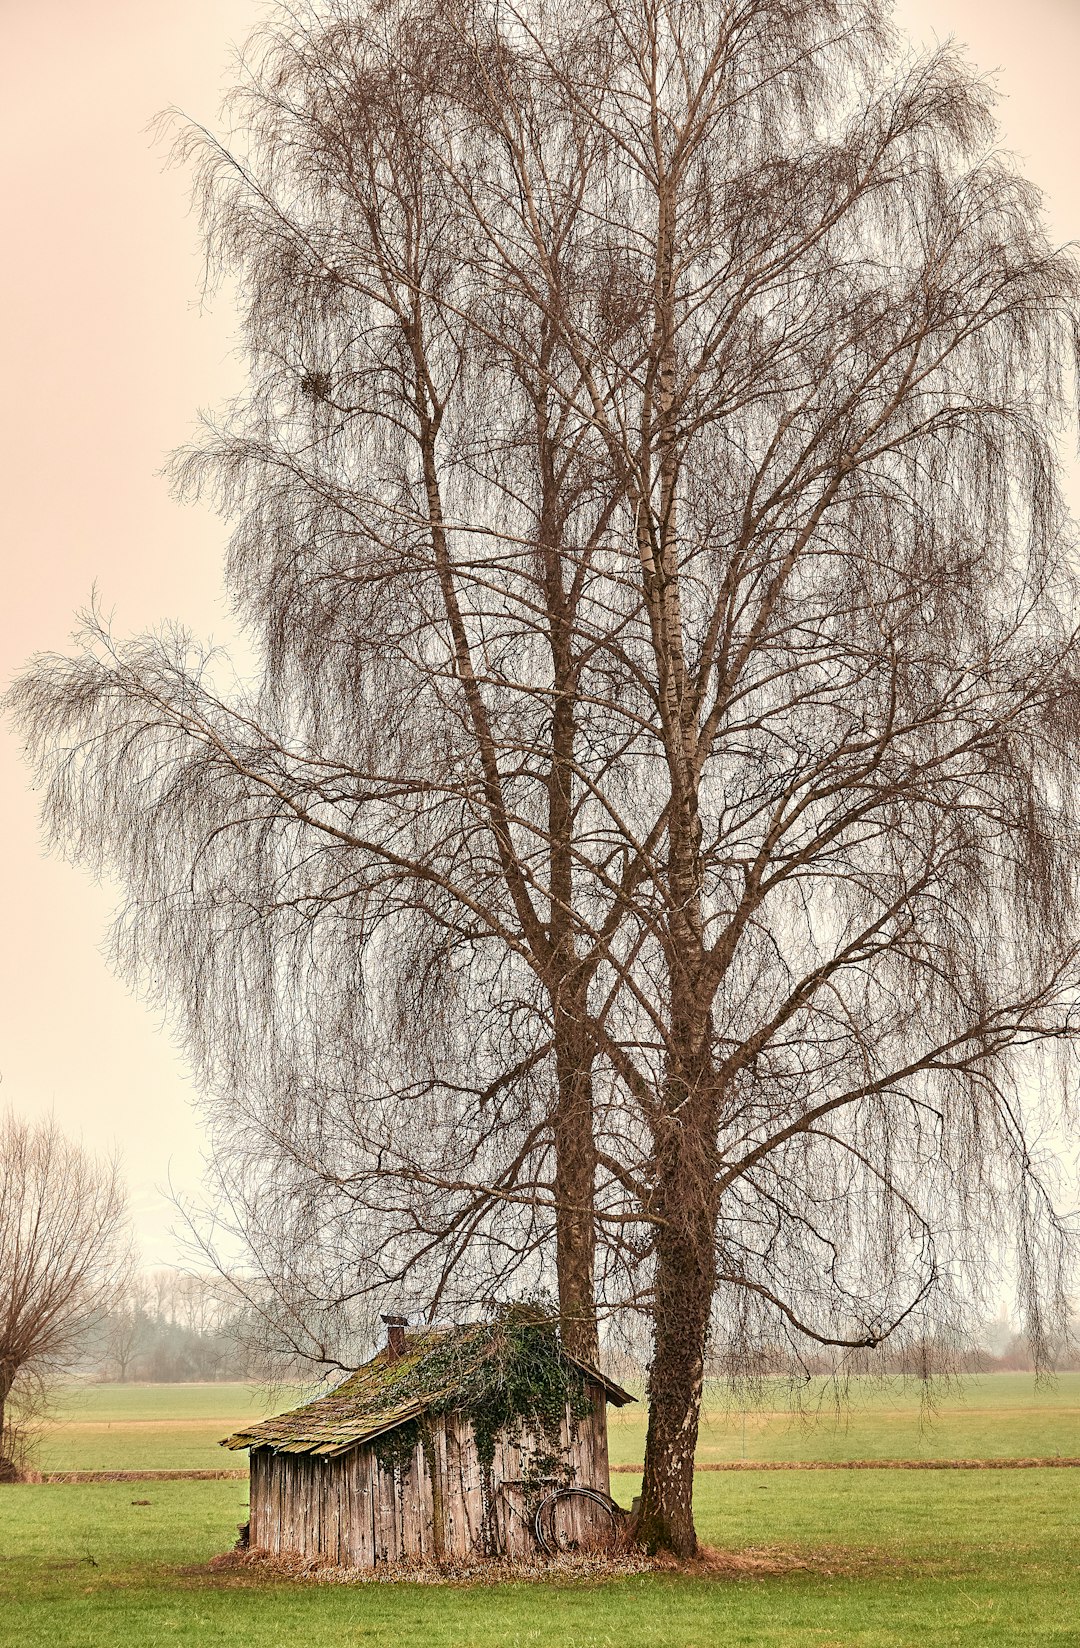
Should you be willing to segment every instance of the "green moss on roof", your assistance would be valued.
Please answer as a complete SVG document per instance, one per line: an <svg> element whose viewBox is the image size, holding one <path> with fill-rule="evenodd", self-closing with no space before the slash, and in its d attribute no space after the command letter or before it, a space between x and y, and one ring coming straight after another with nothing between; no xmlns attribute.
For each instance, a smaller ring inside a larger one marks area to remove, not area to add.
<svg viewBox="0 0 1080 1648"><path fill-rule="evenodd" d="M507 1387L525 1359L538 1395L537 1419L543 1420L543 1386L562 1403L587 1381L597 1383L618 1406L634 1399L597 1371L574 1360L562 1349L554 1321L514 1306L492 1321L407 1335L404 1354L393 1358L386 1349L353 1373L332 1393L223 1439L221 1445L233 1449L271 1447L274 1451L336 1455L428 1413L458 1411L476 1415L488 1404L497 1412L506 1408ZM518 1400L517 1411L522 1419L531 1417Z"/></svg>

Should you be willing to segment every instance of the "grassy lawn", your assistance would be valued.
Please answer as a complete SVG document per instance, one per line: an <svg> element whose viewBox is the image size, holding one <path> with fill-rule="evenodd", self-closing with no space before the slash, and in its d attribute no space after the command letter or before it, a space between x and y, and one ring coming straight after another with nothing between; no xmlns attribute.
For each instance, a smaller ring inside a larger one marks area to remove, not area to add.
<svg viewBox="0 0 1080 1648"><path fill-rule="evenodd" d="M1016 1472L705 1475L698 1481L699 1523L704 1539L732 1551L765 1550L814 1562L816 1571L693 1579L639 1576L601 1585L505 1585L467 1588L390 1585L343 1587L261 1582L187 1571L224 1547L244 1512L243 1483L104 1484L0 1489L0 1644L106 1648L164 1644L254 1644L261 1648L302 1642L309 1648L365 1643L451 1648L511 1644L588 1648L636 1642L651 1648L703 1648L715 1642L758 1648L905 1648L1080 1643L1080 1579L1074 1554L1080 1530L1080 1496L1071 1471ZM636 1479L625 1475L617 1482L623 1498L635 1491Z"/></svg>
<svg viewBox="0 0 1080 1648"><path fill-rule="evenodd" d="M1068 1469L974 1472L701 1473L697 1486L698 1529L708 1545L745 1556L741 1572L690 1577L636 1576L605 1583L475 1586L370 1585L347 1587L256 1579L248 1573L208 1573L202 1565L229 1545L246 1513L246 1486L240 1481L64 1485L0 1488L0 1645L4 1648L155 1648L159 1645L337 1648L360 1644L432 1648L616 1648L712 1648L999 1648L1080 1648L1080 1473ZM1038 1393L1024 1376L994 1376L944 1403L931 1431L921 1427L915 1390L869 1394L839 1427L833 1417L793 1423L776 1400L746 1422L748 1457L855 1457L1080 1453L1080 1377ZM46 1469L199 1466L238 1462L211 1446L215 1438L261 1410L257 1394L242 1386L100 1387L73 1395L48 1443ZM741 1457L743 1418L714 1405L701 1450L706 1457ZM641 1458L643 1414L613 1424L613 1454L628 1460ZM638 1489L636 1476L620 1474L613 1487L626 1503Z"/></svg>

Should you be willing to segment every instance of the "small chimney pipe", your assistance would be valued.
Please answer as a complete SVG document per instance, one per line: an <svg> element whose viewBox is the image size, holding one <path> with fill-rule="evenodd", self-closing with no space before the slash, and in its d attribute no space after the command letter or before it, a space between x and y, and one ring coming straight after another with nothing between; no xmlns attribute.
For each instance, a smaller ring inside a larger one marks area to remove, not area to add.
<svg viewBox="0 0 1080 1648"><path fill-rule="evenodd" d="M381 1320L388 1328L387 1345L389 1360L397 1360L405 1354L405 1329L407 1325L407 1318L399 1315L382 1315Z"/></svg>

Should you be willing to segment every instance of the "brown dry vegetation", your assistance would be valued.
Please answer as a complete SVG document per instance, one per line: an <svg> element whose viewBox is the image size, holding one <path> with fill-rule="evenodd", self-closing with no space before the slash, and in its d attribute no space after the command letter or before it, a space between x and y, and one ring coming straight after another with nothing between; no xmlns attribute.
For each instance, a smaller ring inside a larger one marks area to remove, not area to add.
<svg viewBox="0 0 1080 1648"><path fill-rule="evenodd" d="M872 1548L858 1549L828 1546L811 1553L775 1546L728 1550L702 1545L693 1559L678 1560L669 1554L648 1555L637 1548L611 1552L566 1554L534 1561L483 1561L436 1564L387 1563L376 1569L342 1567L321 1559L253 1551L232 1550L188 1571L190 1578L208 1578L213 1582L294 1580L334 1585L353 1584L494 1585L517 1581L566 1583L605 1582L639 1574L649 1574L730 1580L751 1577L772 1577L800 1572L832 1575L866 1573L882 1567L897 1568L897 1561Z"/></svg>

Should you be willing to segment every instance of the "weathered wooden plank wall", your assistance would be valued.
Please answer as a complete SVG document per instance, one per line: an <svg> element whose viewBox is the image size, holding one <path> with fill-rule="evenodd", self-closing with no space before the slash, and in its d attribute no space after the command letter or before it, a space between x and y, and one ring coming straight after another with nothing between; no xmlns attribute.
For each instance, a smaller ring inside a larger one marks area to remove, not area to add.
<svg viewBox="0 0 1080 1648"><path fill-rule="evenodd" d="M389 1469L380 1464L373 1444L361 1445L336 1458L253 1449L250 1458L251 1546L276 1553L289 1552L361 1568L392 1561L428 1561L484 1555L530 1556L536 1549L531 1516L536 1497L526 1492L531 1458L548 1450L546 1439L525 1434L518 1440L497 1439L492 1471L486 1484L471 1424L456 1415L432 1420L426 1436L403 1465ZM564 1417L558 1442L572 1482L609 1491L605 1393L595 1389L591 1414L574 1426ZM587 1509L570 1500L561 1509L561 1525L569 1538L586 1539L592 1524Z"/></svg>

